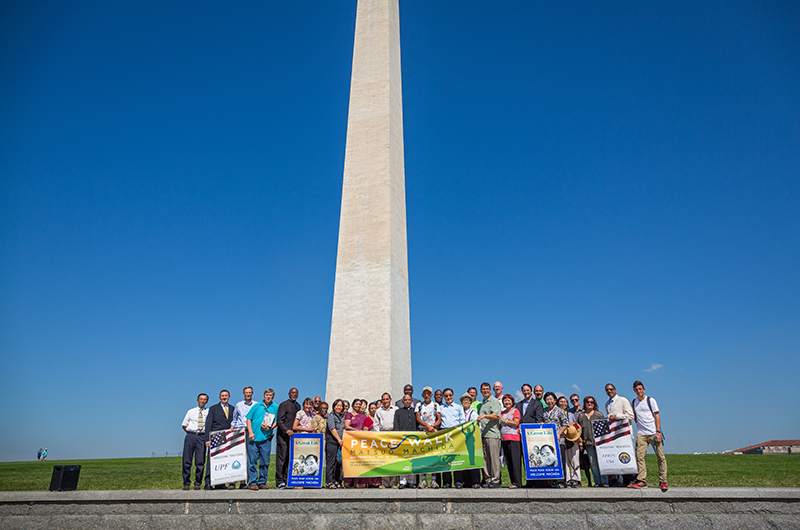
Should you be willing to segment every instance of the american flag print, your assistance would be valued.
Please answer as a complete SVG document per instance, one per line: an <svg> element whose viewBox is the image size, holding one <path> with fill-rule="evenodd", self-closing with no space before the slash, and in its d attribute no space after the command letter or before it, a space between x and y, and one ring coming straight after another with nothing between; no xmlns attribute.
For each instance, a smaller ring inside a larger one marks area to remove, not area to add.
<svg viewBox="0 0 800 530"><path fill-rule="evenodd" d="M213 457L224 453L232 448L245 443L245 428L238 428L225 431L215 431L210 434L210 456Z"/></svg>
<svg viewBox="0 0 800 530"><path fill-rule="evenodd" d="M627 420L613 420L611 421L603 419L604 420L595 420L592 422L595 441L598 446L608 443L631 433L630 425Z"/></svg>

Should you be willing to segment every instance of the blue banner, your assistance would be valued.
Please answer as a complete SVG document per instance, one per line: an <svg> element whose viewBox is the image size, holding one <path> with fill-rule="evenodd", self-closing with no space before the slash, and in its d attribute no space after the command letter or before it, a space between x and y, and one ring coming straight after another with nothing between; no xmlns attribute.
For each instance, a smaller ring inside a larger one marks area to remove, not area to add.
<svg viewBox="0 0 800 530"><path fill-rule="evenodd" d="M322 488L323 458L323 451L324 447L323 434L319 433L296 433L290 438L289 473L287 487L301 487Z"/></svg>
<svg viewBox="0 0 800 530"><path fill-rule="evenodd" d="M545 479L549 480L564 479L559 444L556 436L557 432L555 424L520 424L523 449L523 456L526 478L530 480Z"/></svg>

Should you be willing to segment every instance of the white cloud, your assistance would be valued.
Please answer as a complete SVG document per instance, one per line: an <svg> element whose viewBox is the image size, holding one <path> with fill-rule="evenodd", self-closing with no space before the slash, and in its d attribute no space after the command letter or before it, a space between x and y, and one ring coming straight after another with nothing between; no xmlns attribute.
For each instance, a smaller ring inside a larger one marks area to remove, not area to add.
<svg viewBox="0 0 800 530"><path fill-rule="evenodd" d="M663 365L661 364L657 364L653 363L649 369L644 369L645 372L652 372L657 370L663 367Z"/></svg>
<svg viewBox="0 0 800 530"><path fill-rule="evenodd" d="M524 399L524 397L521 391L520 390L516 390L515 393L515 400L518 401L523 401Z"/></svg>
<svg viewBox="0 0 800 530"><path fill-rule="evenodd" d="M581 391L580 387L576 384L573 384L572 387L576 392L580 392Z"/></svg>

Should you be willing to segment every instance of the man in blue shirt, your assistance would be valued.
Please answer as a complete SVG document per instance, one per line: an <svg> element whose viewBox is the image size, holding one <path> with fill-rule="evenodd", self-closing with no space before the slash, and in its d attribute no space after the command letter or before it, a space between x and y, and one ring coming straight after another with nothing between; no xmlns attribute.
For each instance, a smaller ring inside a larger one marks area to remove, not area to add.
<svg viewBox="0 0 800 530"><path fill-rule="evenodd" d="M450 388L446 388L443 392L444 404L440 406L441 420L440 429L446 429L458 426L462 415L463 417L462 407L454 403L454 391ZM453 481L452 472L444 472L440 474L443 488L451 488Z"/></svg>
<svg viewBox="0 0 800 530"><path fill-rule="evenodd" d="M246 428L246 416L250 409L254 403L252 399L253 393L253 389L250 385L243 388L243 395L244 399L236 404L234 408L233 418L231 426L233 428ZM247 481L244 480L240 482L239 488L242 489L246 487ZM249 443L247 448L250 449Z"/></svg>
<svg viewBox="0 0 800 530"><path fill-rule="evenodd" d="M251 490L268 489L266 482L270 458L271 444L274 434L274 430L277 425L276 420L278 408L273 402L274 392L270 387L263 393L263 401L252 406L246 416L246 421L248 437L248 484Z"/></svg>

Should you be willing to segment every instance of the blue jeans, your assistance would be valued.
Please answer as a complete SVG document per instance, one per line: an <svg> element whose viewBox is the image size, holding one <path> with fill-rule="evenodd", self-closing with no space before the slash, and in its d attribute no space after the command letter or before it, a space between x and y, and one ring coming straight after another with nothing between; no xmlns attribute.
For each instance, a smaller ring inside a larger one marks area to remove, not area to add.
<svg viewBox="0 0 800 530"><path fill-rule="evenodd" d="M608 484L608 477L600 474L598 459L598 455L594 446L584 446L590 463L591 469L595 484Z"/></svg>
<svg viewBox="0 0 800 530"><path fill-rule="evenodd" d="M255 485L260 486L266 484L267 480L267 476L270 459L271 445L271 441L267 440L259 442L253 441L248 439L247 453L248 457L248 485Z"/></svg>

